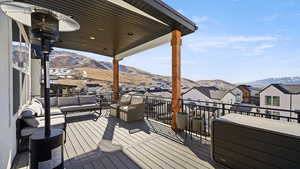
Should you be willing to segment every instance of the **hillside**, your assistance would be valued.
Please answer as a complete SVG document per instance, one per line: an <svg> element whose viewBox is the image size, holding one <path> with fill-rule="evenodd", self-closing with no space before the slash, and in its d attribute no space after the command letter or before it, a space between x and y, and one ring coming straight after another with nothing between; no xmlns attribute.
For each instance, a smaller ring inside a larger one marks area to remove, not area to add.
<svg viewBox="0 0 300 169"><path fill-rule="evenodd" d="M77 79L59 79L58 82L65 84L75 84L81 86L86 82L91 83L98 83L102 85L110 85L113 79L112 72L112 63L109 62L99 61L77 54L65 51L54 51L51 53L50 66L51 68L60 69L67 69L71 70L69 75L74 75ZM164 76L153 74L147 72L130 66L120 65L120 82L125 84L134 85L145 86L149 86L153 85L156 86L171 87L171 77ZM198 85L197 83L191 80L183 78L182 85L189 88Z"/></svg>
<svg viewBox="0 0 300 169"><path fill-rule="evenodd" d="M236 85L230 83L222 80L218 80L219 79L215 80L200 80L196 82L201 86L214 86L220 89L228 90L234 88Z"/></svg>
<svg viewBox="0 0 300 169"><path fill-rule="evenodd" d="M270 84L274 83L291 84L300 84L300 77L282 77L278 78L271 78L263 79L247 83L247 84L257 87L264 87Z"/></svg>

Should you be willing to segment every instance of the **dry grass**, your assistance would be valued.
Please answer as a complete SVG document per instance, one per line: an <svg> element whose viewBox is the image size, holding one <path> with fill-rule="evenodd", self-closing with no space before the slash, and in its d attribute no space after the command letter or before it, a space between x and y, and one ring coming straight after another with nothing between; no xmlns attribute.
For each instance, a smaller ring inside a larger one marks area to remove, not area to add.
<svg viewBox="0 0 300 169"><path fill-rule="evenodd" d="M113 71L111 70L104 70L92 68L85 67L81 68L77 68L74 70L78 73L84 74L83 73L84 70L87 74L87 78L89 79L93 79L95 80L112 82L113 80ZM151 78L151 77L143 75L137 74L128 73L120 72L120 82L122 83L126 83L135 84L137 85L141 83L151 83L153 82Z"/></svg>

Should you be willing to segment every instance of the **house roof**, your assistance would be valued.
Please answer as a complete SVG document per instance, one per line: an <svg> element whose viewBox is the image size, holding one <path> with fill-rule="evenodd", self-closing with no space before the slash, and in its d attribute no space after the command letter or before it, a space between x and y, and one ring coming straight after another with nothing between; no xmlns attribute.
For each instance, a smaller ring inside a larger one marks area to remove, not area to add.
<svg viewBox="0 0 300 169"><path fill-rule="evenodd" d="M171 41L171 32L176 29L180 30L184 36L197 30L197 26L190 20L160 0L88 0L84 1L80 0L66 0L62 1L48 0L16 0L16 1L28 3L50 9L70 16L80 24L80 30L75 32L64 32L60 33L60 41L55 44L55 47L91 52L120 59Z"/></svg>
<svg viewBox="0 0 300 169"><path fill-rule="evenodd" d="M249 91L253 90L258 92L261 91L261 88L254 87L249 85L240 85L236 87L239 88L243 88L248 90Z"/></svg>
<svg viewBox="0 0 300 169"><path fill-rule="evenodd" d="M190 91L190 90L195 89L197 90L206 96L211 99L217 99L219 100L223 98L223 97L226 93L226 91L225 90L221 90L213 86L207 86L209 87L203 86L197 86L199 87L194 87L184 93L184 94Z"/></svg>
<svg viewBox="0 0 300 169"><path fill-rule="evenodd" d="M272 84L270 85L264 89L262 90L264 90L270 86L271 86L271 85L275 87L279 90L286 94L300 94L300 84Z"/></svg>

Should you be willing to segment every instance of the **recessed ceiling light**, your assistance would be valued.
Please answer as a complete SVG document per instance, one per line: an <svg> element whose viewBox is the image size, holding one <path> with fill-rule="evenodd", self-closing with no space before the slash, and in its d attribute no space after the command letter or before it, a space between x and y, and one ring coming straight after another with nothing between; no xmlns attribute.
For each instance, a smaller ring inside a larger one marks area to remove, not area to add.
<svg viewBox="0 0 300 169"><path fill-rule="evenodd" d="M91 40L95 40L95 37L91 36L90 37Z"/></svg>
<svg viewBox="0 0 300 169"><path fill-rule="evenodd" d="M128 32L128 36L133 36L135 34L132 32Z"/></svg>

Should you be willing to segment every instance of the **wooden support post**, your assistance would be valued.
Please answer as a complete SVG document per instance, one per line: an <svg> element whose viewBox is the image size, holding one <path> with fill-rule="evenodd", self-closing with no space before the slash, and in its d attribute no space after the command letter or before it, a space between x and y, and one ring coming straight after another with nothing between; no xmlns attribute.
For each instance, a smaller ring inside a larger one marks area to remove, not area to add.
<svg viewBox="0 0 300 169"><path fill-rule="evenodd" d="M113 61L113 102L117 102L119 98L119 61L114 58Z"/></svg>
<svg viewBox="0 0 300 169"><path fill-rule="evenodd" d="M178 30L174 30L172 33L172 38L171 42L172 50L172 116L172 129L176 129L176 114L180 111L181 107L181 100L180 102L181 94L181 42L182 44L181 36L181 32Z"/></svg>

